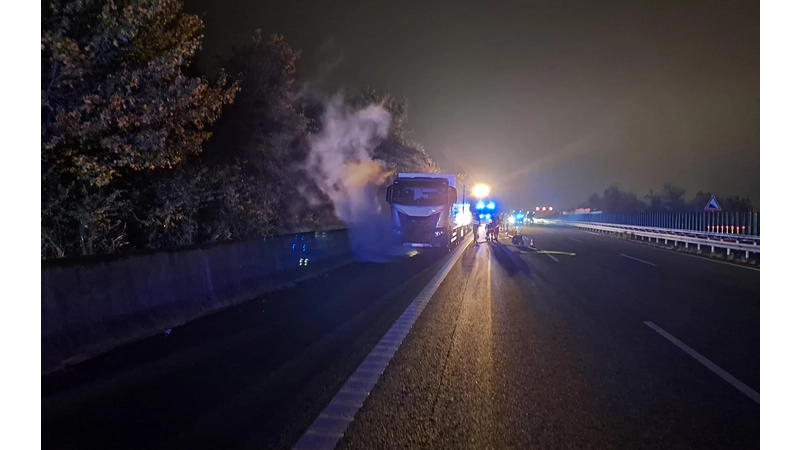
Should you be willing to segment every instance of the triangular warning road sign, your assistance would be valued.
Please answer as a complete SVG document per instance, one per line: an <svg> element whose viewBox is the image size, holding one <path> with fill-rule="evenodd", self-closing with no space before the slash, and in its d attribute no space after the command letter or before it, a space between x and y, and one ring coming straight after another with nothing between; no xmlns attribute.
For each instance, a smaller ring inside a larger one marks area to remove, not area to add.
<svg viewBox="0 0 800 450"><path fill-rule="evenodd" d="M713 211L718 212L722 210L718 202L715 197L715 196L712 195L710 199L706 205L704 209L706 211Z"/></svg>

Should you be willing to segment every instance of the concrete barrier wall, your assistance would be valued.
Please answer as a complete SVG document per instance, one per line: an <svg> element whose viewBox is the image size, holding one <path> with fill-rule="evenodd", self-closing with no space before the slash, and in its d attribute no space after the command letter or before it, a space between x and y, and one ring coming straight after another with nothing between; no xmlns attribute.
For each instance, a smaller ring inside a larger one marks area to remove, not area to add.
<svg viewBox="0 0 800 450"><path fill-rule="evenodd" d="M258 241L245 241L181 249L97 258L44 262L42 266L42 373L48 373L101 354L121 345L154 335L192 320L348 262L352 260L346 231L340 230L273 237Z"/></svg>

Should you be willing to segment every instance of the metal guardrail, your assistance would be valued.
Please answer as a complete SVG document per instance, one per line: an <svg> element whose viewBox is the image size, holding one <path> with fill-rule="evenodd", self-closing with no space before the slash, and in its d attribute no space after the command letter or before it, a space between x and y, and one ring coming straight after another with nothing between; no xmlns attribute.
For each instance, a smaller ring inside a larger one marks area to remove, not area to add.
<svg viewBox="0 0 800 450"><path fill-rule="evenodd" d="M686 212L682 213L656 213L622 214L603 213L587 214L566 214L557 218L561 221L580 222L627 225L655 228L689 230L699 232L733 235L743 235L756 236L760 235L760 213L754 212Z"/></svg>
<svg viewBox="0 0 800 450"><path fill-rule="evenodd" d="M557 220L553 223L588 230L614 234L624 234L646 238L650 240L655 239L657 243L662 239L666 243L671 241L684 243L687 248L691 245L697 245L698 250L703 246L710 247L713 252L715 248L725 248L729 255L731 250L744 251L747 258L750 253L760 253L760 237L755 236L706 233L689 230L624 225L604 223L580 222Z"/></svg>

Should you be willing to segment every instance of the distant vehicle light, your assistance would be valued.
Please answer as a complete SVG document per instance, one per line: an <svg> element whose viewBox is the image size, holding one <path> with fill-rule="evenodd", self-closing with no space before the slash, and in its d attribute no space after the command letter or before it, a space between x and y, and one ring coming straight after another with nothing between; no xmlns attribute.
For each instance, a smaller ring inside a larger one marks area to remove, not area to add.
<svg viewBox="0 0 800 450"><path fill-rule="evenodd" d="M507 220L509 224L515 224L515 220L513 216L509 216Z"/></svg>
<svg viewBox="0 0 800 450"><path fill-rule="evenodd" d="M548 208L550 209L548 210L553 211L553 207L552 206Z"/></svg>

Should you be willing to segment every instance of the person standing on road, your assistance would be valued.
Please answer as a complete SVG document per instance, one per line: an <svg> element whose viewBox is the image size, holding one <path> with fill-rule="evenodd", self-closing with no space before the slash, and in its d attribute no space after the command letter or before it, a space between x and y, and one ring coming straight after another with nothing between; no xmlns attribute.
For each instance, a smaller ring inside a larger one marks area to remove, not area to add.
<svg viewBox="0 0 800 450"><path fill-rule="evenodd" d="M491 229L491 233L490 235L492 240L496 242L498 242L500 227L500 223L499 218L500 217L497 216L493 217L489 225Z"/></svg>
<svg viewBox="0 0 800 450"><path fill-rule="evenodd" d="M472 217L473 234L475 242L477 246L479 232L480 224L480 220L477 212L473 212Z"/></svg>

